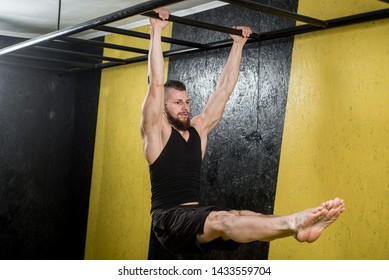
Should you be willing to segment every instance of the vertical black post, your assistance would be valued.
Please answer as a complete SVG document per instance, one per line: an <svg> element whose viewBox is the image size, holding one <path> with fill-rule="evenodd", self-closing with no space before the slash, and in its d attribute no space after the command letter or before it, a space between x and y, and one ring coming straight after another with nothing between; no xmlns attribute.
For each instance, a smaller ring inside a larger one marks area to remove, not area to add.
<svg viewBox="0 0 389 280"><path fill-rule="evenodd" d="M61 11L62 2L63 1L59 0L58 11L58 17L57 26L57 30L61 29L60 28L60 25Z"/></svg>

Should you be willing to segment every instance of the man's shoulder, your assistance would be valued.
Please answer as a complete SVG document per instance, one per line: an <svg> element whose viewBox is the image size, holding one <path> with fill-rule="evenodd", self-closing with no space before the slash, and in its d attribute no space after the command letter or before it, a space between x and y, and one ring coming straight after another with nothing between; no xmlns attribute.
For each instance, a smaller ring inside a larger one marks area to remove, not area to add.
<svg viewBox="0 0 389 280"><path fill-rule="evenodd" d="M197 115L191 119L191 126L197 129L200 129L204 122L204 113L203 115L202 113Z"/></svg>
<svg viewBox="0 0 389 280"><path fill-rule="evenodd" d="M203 131L202 127L203 123L201 119L201 115L198 115L194 117L191 121L191 127L195 129L200 136L202 133L202 129Z"/></svg>

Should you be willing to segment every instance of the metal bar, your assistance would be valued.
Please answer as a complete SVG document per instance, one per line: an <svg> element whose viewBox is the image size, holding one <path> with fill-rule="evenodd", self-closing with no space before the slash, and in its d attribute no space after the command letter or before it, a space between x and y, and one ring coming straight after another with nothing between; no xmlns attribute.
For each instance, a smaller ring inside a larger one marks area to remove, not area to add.
<svg viewBox="0 0 389 280"><path fill-rule="evenodd" d="M204 51L205 50L203 49L197 48L193 48L187 47L189 48L183 48L174 50L164 51L163 54L164 57L171 57L180 55L184 54L188 54L198 52ZM208 44L207 46L208 46L206 50L212 50L226 47L231 46L233 42L232 39L227 39L229 40L225 40ZM136 63L140 62L147 61L148 57L148 55L144 55L146 56L140 56L127 59L125 59L127 65L128 64ZM97 65L96 66L97 69L104 69L113 67L118 66L116 63L112 62L107 62L109 63L105 63ZM257 42L253 40L255 39L249 39L248 43L251 42Z"/></svg>
<svg viewBox="0 0 389 280"><path fill-rule="evenodd" d="M330 29L340 27L347 26L360 23L389 18L389 8L380 10L364 13L338 18L327 20L328 25L326 29ZM301 25L299 26L273 31L262 33L260 34L261 38L260 41L270 40L275 39L307 33L324 30L320 27L309 25Z"/></svg>
<svg viewBox="0 0 389 280"><path fill-rule="evenodd" d="M124 64L130 64L134 63L147 61L148 57L148 55L144 55L140 56L131 58L124 60L127 62ZM112 62L107 62L109 63L105 63L97 65L96 66L97 69L105 69L113 67L120 66L116 63Z"/></svg>
<svg viewBox="0 0 389 280"><path fill-rule="evenodd" d="M57 30L61 29L60 28L61 11L62 4L61 0L59 0L58 11L58 15L57 26Z"/></svg>
<svg viewBox="0 0 389 280"><path fill-rule="evenodd" d="M49 33L26 41L4 48L0 50L0 56L17 50L31 46L60 37L72 35L86 30L91 29L97 26L106 24L149 11L160 7L169 5L183 1L184 0L153 0L141 3L125 9L100 17L93 19L83 23L79 24L60 30Z"/></svg>
<svg viewBox="0 0 389 280"><path fill-rule="evenodd" d="M131 52L146 54L148 54L148 50L138 48L130 47L119 45L102 42L91 40L85 40L76 38L68 37L64 37L66 38L61 38L55 41L63 41L73 43L83 44L96 46L98 47L116 49Z"/></svg>
<svg viewBox="0 0 389 280"><path fill-rule="evenodd" d="M328 20L328 27L325 29L334 28L381 19L389 18L389 9L384 9L371 12L365 13ZM286 37L323 30L323 28L310 25L303 25L269 32L259 33L257 38L250 38L246 44ZM164 52L164 57L170 57L204 51L204 49L192 48L188 48L184 49L174 50ZM226 40L208 44L206 51L216 49L228 47L232 45L232 40ZM147 55L138 57L126 59L126 64L129 64L147 61L148 57ZM96 65L96 69L104 69L117 66L119 65L113 62Z"/></svg>
<svg viewBox="0 0 389 280"><path fill-rule="evenodd" d="M58 11L58 17L57 26L57 30L61 29L60 28L61 11L61 9L62 4L61 0L59 0Z"/></svg>
<svg viewBox="0 0 389 280"><path fill-rule="evenodd" d="M164 57L171 57L180 55L187 54L204 51L204 49L197 48L193 48L187 47L189 48L183 48L174 50L164 51L163 54ZM218 42L208 44L207 51L226 47L231 46L233 42L231 39L227 39L229 40L225 40ZM126 64L130 64L147 61L148 59L148 55L143 55L145 56L140 56L127 59L125 59L126 63ZM105 69L117 66L120 66L113 62L107 62L109 63L105 63L97 65L96 66L97 69Z"/></svg>
<svg viewBox="0 0 389 280"><path fill-rule="evenodd" d="M94 64L85 63L74 61L65 60L59 59L49 58L43 57L39 57L27 55L17 54L12 53L9 56L22 59L28 59L35 60L44 61L52 63L56 63L65 64L71 65L83 68L91 68L91 69L95 68L96 65Z"/></svg>
<svg viewBox="0 0 389 280"><path fill-rule="evenodd" d="M169 21L186 25L191 26L202 28L204 29L216 31L225 33L238 35L242 35L241 30L236 29L228 27L218 25L207 23L197 21L171 15L169 17ZM152 11L152 12L141 13L144 16L158 18L158 14ZM250 37L259 39L259 35L255 33L252 33Z"/></svg>
<svg viewBox="0 0 389 280"><path fill-rule="evenodd" d="M101 31L129 36L145 39L150 39L150 35L145 33L138 32L129 30L126 30L109 26L100 26L93 29L95 29ZM198 43L190 42L162 36L161 38L162 42L191 47L200 48L204 48L207 46L206 45Z"/></svg>
<svg viewBox="0 0 389 280"><path fill-rule="evenodd" d="M57 53L64 54L72 56L78 56L97 60L100 62L105 60L106 61L113 61L124 64L125 60L118 58L103 56L95 54L85 53L78 52L74 51L60 49L56 49L47 47L38 46L34 46L34 49L41 51Z"/></svg>
<svg viewBox="0 0 389 280"><path fill-rule="evenodd" d="M1 59L0 60L0 64L15 66L20 67L25 67L35 69L47 70L52 71L64 72L68 72L72 69L66 68L67 69L61 68L47 67L39 65L32 65L24 63L11 61L5 61Z"/></svg>
<svg viewBox="0 0 389 280"><path fill-rule="evenodd" d="M164 57L172 57L180 55L194 53L204 51L204 49L197 48L193 48L187 47L189 48L184 48L173 50L164 51L163 54ZM207 49L205 49L206 51L218 49L227 47L232 46L234 40L230 39L226 39L228 40L224 40L207 44ZM147 55L143 56L142 56L126 59L125 58L126 64L130 64L140 62L147 61L148 57ZM115 63L114 62L110 63L106 63L98 65L96 65L96 68L100 69L104 69L116 66L119 66ZM250 43L259 42L257 41L259 40L250 38L247 42L248 44Z"/></svg>
<svg viewBox="0 0 389 280"><path fill-rule="evenodd" d="M327 27L327 22L325 21L310 17L298 14L285 10L284 10L266 5L256 2L248 0L221 0L224 2L234 5L266 13L298 21L307 23L316 26L323 27Z"/></svg>

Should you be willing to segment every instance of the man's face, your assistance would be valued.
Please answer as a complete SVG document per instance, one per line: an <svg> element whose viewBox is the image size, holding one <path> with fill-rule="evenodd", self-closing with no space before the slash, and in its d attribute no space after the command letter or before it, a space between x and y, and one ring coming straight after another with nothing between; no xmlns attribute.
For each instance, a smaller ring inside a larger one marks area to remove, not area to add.
<svg viewBox="0 0 389 280"><path fill-rule="evenodd" d="M190 111L189 98L187 92L174 89L175 88L165 88L166 93L165 104L165 110L166 116L170 124L174 126L177 130L188 130L190 126Z"/></svg>

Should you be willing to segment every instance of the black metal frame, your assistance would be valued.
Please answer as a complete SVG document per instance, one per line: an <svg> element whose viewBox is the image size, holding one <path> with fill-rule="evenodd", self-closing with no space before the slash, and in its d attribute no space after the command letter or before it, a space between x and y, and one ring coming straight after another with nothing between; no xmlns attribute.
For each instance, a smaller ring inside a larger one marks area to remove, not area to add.
<svg viewBox="0 0 389 280"><path fill-rule="evenodd" d="M0 49L0 63L21 66L43 69L49 69L70 72L80 70L101 69L146 61L148 50L106 43L95 40L86 40L74 38L69 36L91 29L128 36L146 39L150 38L149 34L121 29L106 25L136 15L142 15L148 17L157 17L154 9L164 6L168 6L184 0L151 0L146 2L70 27L52 32L5 48ZM328 20L322 20L265 5L249 0L221 0L227 3L249 9L306 23L298 26L262 33L253 33L247 43L250 43L269 40L349 25L381 19L389 18L389 9L385 9ZM182 46L183 48L163 52L166 57L227 47L232 44L232 40L225 40L203 44L163 37L161 41ZM92 46L98 48L113 48L142 55L126 59L121 59L88 53L72 51L65 48L70 44L76 44ZM242 35L239 30L214 24L196 21L181 17L170 15L170 21L182 24L230 34ZM35 61L47 62L49 66L45 66L28 63L30 60ZM55 55L48 57L47 52ZM74 58L82 58L79 62ZM379 0L383 2L389 2L386 0ZM57 54L62 56L55 58Z"/></svg>

